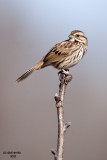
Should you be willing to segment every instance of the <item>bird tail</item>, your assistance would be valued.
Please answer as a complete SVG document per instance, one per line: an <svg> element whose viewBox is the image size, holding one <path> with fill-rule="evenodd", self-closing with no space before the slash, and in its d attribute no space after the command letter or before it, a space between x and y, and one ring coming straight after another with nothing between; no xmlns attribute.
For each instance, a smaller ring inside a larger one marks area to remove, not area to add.
<svg viewBox="0 0 107 160"><path fill-rule="evenodd" d="M15 81L19 82L27 78L30 74L36 70L40 69L43 65L44 64L43 59L33 67L27 71Z"/></svg>

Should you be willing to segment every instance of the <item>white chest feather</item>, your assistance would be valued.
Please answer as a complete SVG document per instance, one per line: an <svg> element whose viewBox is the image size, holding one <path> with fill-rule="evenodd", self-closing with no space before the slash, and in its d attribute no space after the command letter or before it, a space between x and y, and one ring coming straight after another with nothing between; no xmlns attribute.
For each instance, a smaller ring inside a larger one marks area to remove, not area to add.
<svg viewBox="0 0 107 160"><path fill-rule="evenodd" d="M82 59L83 55L84 50L82 45L80 48L73 53L70 57L69 62L67 67L71 67L78 63L78 62Z"/></svg>

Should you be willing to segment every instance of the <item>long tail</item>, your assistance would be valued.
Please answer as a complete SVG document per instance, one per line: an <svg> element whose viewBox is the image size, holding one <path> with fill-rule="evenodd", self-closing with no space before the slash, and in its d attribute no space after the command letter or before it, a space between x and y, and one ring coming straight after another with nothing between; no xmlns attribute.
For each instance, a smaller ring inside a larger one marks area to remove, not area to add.
<svg viewBox="0 0 107 160"><path fill-rule="evenodd" d="M19 82L27 78L30 74L36 70L40 69L43 65L44 63L42 59L40 62L33 67L27 71L15 81Z"/></svg>

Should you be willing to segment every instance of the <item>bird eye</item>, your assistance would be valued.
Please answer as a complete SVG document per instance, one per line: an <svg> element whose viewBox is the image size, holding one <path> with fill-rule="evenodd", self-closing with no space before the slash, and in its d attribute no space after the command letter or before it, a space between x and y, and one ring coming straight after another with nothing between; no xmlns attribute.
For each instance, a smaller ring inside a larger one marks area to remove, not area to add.
<svg viewBox="0 0 107 160"><path fill-rule="evenodd" d="M79 34L77 34L76 37L79 37Z"/></svg>

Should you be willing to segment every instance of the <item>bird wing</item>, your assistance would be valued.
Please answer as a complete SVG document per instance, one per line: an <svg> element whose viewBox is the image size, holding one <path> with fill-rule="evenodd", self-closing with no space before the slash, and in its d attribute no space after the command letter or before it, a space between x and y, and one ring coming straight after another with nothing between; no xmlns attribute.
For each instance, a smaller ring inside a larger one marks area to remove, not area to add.
<svg viewBox="0 0 107 160"><path fill-rule="evenodd" d="M44 58L43 61L44 61L44 65L46 66L58 61L63 58L67 56L72 54L72 46L73 46L71 42L69 41L64 41L57 43L47 54Z"/></svg>

